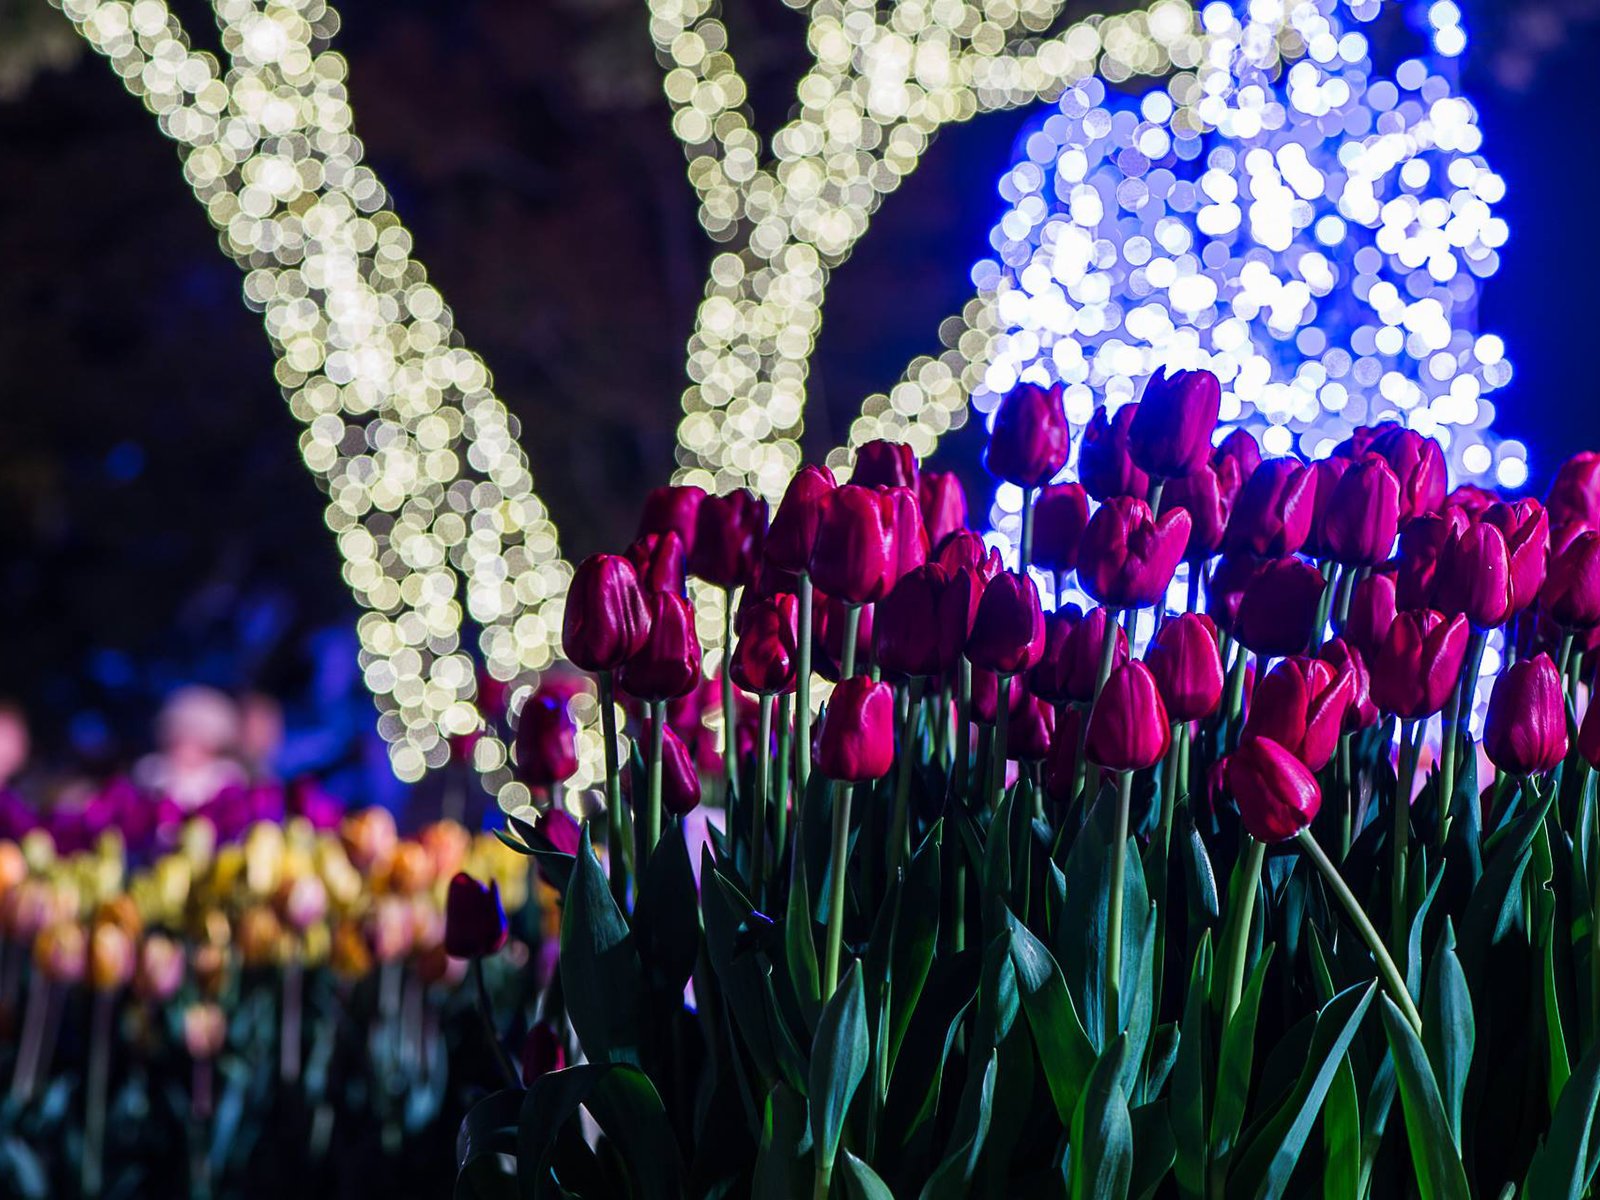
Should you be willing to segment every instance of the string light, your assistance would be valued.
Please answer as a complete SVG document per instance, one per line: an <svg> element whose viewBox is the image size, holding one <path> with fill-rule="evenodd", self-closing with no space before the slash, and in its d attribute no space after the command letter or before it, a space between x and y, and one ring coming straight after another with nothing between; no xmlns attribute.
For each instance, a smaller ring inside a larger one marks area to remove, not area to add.
<svg viewBox="0 0 1600 1200"><path fill-rule="evenodd" d="M324 0L214 0L228 66L198 50L164 0L57 0L64 13L180 146L186 178L245 276L244 296L262 315L277 356L275 375L303 429L300 452L328 492L326 519L343 557L343 577L367 612L360 619L361 664L398 777L412 781L449 760L449 739L478 729L474 659L462 640L464 622L479 627L478 650L490 675L504 681L539 671L553 661L570 567L559 556L556 531L533 487L517 421L494 394L488 369L463 343L443 298L411 253L412 243L353 133L345 60L327 47L340 21ZM511 779L505 743L491 734L476 742L472 761L504 808L525 804L528 792ZM580 738L586 751L573 791L592 785L599 739L586 727ZM575 705L588 725L598 718L593 702Z"/></svg>
<svg viewBox="0 0 1600 1200"><path fill-rule="evenodd" d="M763 146L747 108L747 91L714 0L651 0L651 34L662 62L675 135L684 143L703 228L728 248L714 257L689 346L677 480L720 491L747 485L775 501L798 464L807 375L830 271L847 257L879 204L912 171L939 128L985 112L1027 103L1097 71L1114 82L1198 65L1201 45L1194 10L1181 0L1162 0L1126 15L1083 19L1056 37L1039 37L1059 16L1060 0L901 0L885 6L866 0L817 0L803 5L814 64L798 84L798 113ZM964 406L942 403L924 420L905 424L906 439L922 453L964 414Z"/></svg>

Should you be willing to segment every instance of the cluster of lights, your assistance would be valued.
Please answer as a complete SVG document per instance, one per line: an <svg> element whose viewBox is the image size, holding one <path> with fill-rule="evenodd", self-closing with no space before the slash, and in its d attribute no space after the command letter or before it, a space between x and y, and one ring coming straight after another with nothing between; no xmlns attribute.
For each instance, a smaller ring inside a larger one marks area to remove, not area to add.
<svg viewBox="0 0 1600 1200"><path fill-rule="evenodd" d="M746 109L747 89L730 50L728 31L713 0L650 0L650 30L664 68L675 133L685 146L701 224L725 249L714 257L688 349L689 386L683 395L678 481L721 491L746 485L775 500L798 464L806 381L830 270L847 257L883 196L898 187L942 125L1049 96L1097 71L1114 81L1196 67L1202 44L1192 7L1181 0L1162 0L1122 16L1086 18L1055 37L1040 36L1058 17L1062 0L899 0L885 5L865 0L791 0L808 15L807 43L816 60L797 88L798 110L765 150ZM907 441L924 454L940 434L964 421L966 403L934 377L943 368L932 366L928 386L939 402L902 429ZM892 420L883 432L903 432Z"/></svg>
<svg viewBox="0 0 1600 1200"><path fill-rule="evenodd" d="M411 781L449 760L451 739L479 729L474 658L461 636L467 620L480 628L478 650L491 676L507 681L547 667L554 657L570 568L559 555L555 529L535 493L517 422L496 396L484 362L463 346L447 305L411 253L412 243L353 134L344 58L326 48L339 20L324 0L213 0L229 65L195 48L165 0L56 0L82 36L102 55L181 149L186 177L243 272L246 302L262 313L277 356L276 377L303 429L300 451L327 490L326 522L337 538L345 580L367 611L359 621L361 661L397 775ZM505 743L489 735L475 743L472 761L503 806L517 807L529 797L512 778ZM576 700L586 754L573 788L588 787L600 756L594 701Z"/></svg>

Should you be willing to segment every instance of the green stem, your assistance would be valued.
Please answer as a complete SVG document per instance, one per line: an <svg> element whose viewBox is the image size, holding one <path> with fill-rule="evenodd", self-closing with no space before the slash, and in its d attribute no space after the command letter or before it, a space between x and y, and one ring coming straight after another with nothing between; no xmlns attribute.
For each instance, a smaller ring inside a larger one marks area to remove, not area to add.
<svg viewBox="0 0 1600 1200"><path fill-rule="evenodd" d="M1021 536L1019 548L1019 572L1025 576L1031 566L1034 535L1035 503L1038 492L1037 488L1023 488L1023 501L1021 519Z"/></svg>
<svg viewBox="0 0 1600 1200"><path fill-rule="evenodd" d="M734 645L735 587L724 588L724 618L722 644L721 693L724 727L723 749L725 794L730 811L733 804L737 743L736 714L733 683L730 668ZM733 829L731 810L729 816L729 831Z"/></svg>
<svg viewBox="0 0 1600 1200"><path fill-rule="evenodd" d="M1180 763L1183 724L1175 724L1171 743L1163 767L1162 790L1162 804L1158 834L1158 841L1162 849L1163 863L1170 849L1170 837L1175 808L1178 774Z"/></svg>
<svg viewBox="0 0 1600 1200"><path fill-rule="evenodd" d="M1109 678L1113 668L1118 631L1117 614L1107 609L1104 631L1093 699L1097 701Z"/></svg>
<svg viewBox="0 0 1600 1200"><path fill-rule="evenodd" d="M1241 643L1235 647L1235 658L1230 668L1223 710L1224 718L1225 747L1236 748L1236 740L1240 730L1240 720L1243 708L1243 701L1249 653Z"/></svg>
<svg viewBox="0 0 1600 1200"><path fill-rule="evenodd" d="M104 1141L109 1077L109 1066L115 994L108 990L97 990L93 997L83 1146L81 1168L81 1184L84 1197L99 1197L103 1186Z"/></svg>
<svg viewBox="0 0 1600 1200"><path fill-rule="evenodd" d="M770 781L772 728L775 700L772 695L761 695L759 699L758 738L755 755L756 775L751 813L751 880L753 892L758 904L762 902L765 880L767 803Z"/></svg>
<svg viewBox="0 0 1600 1200"><path fill-rule="evenodd" d="M626 911L627 879L622 821L621 779L618 767L614 677L611 671L601 671L598 678L606 779L606 799L608 862L611 891L619 909Z"/></svg>
<svg viewBox="0 0 1600 1200"><path fill-rule="evenodd" d="M648 787L642 863L647 863L660 839L662 824L662 789L664 736L666 724L666 701L653 701L650 706L651 741L648 768Z"/></svg>
<svg viewBox="0 0 1600 1200"><path fill-rule="evenodd" d="M490 1004L486 982L484 977L481 957L475 957L470 960L476 995L476 1004L483 1028L506 1087L514 1089L520 1087L520 1081L501 1042L495 1023Z"/></svg>
<svg viewBox="0 0 1600 1200"><path fill-rule="evenodd" d="M1149 482L1147 497L1147 503L1152 515L1159 515L1163 495L1167 480L1157 476L1151 476Z"/></svg>
<svg viewBox="0 0 1600 1200"><path fill-rule="evenodd" d="M826 1200L830 1193L833 1164L819 1161L816 1168L813 1191L813 1200Z"/></svg>
<svg viewBox="0 0 1600 1200"><path fill-rule="evenodd" d="M778 737L775 809L775 826L774 845L779 861L777 868L781 870L781 860L787 849L788 824L788 811L790 800L790 768L792 749L792 696L788 692L778 697L777 722Z"/></svg>
<svg viewBox="0 0 1600 1200"><path fill-rule="evenodd" d="M1559 651L1558 668L1558 675L1565 681L1575 639L1574 632L1568 631L1563 633Z"/></svg>
<svg viewBox="0 0 1600 1200"><path fill-rule="evenodd" d="M1423 721L1409 720L1401 724L1400 769L1397 779L1392 834L1393 851L1391 873L1391 944L1397 954L1402 952L1407 940L1407 912L1406 879L1408 863L1410 808L1414 788L1419 734Z"/></svg>
<svg viewBox="0 0 1600 1200"><path fill-rule="evenodd" d="M847 608L844 635L842 644L840 678L841 682L854 676L855 672L857 645L860 617L860 607L852 605Z"/></svg>
<svg viewBox="0 0 1600 1200"><path fill-rule="evenodd" d="M1102 1044L1108 1047L1121 1031L1121 1017L1120 1013L1122 938L1124 918L1124 890L1131 795L1133 776L1131 771L1120 772L1116 828L1112 849L1112 869L1107 930L1105 992L1103 1000L1104 1036Z"/></svg>
<svg viewBox="0 0 1600 1200"><path fill-rule="evenodd" d="M795 737L796 771L799 799L803 801L810 771L811 749L810 726L811 719L810 696L813 638L813 586L808 573L802 572L799 577L799 592L797 685L795 707Z"/></svg>
<svg viewBox="0 0 1600 1200"><path fill-rule="evenodd" d="M997 718L992 733L992 747L990 760L989 801L991 808L997 807L1004 793L1007 761L1007 747L1011 678L1009 674L999 674L997 685Z"/></svg>
<svg viewBox="0 0 1600 1200"><path fill-rule="evenodd" d="M832 843L830 865L830 900L824 965L823 988L824 1003L837 991L842 940L846 883L846 869L849 843L852 784L833 782Z"/></svg>
<svg viewBox="0 0 1600 1200"><path fill-rule="evenodd" d="M1335 628L1341 637L1348 620L1350 607L1359 572L1351 567L1344 567L1341 571L1335 608Z"/></svg>
<svg viewBox="0 0 1600 1200"><path fill-rule="evenodd" d="M955 794L962 802L966 802L970 764L972 667L969 660L963 655L959 659L956 725L956 741L955 760L956 782Z"/></svg>
<svg viewBox="0 0 1600 1200"><path fill-rule="evenodd" d="M1224 1029L1239 1006L1243 991L1254 912L1266 845L1245 833L1244 867L1239 894L1233 897L1221 963L1226 989L1222 1010L1222 1022Z"/></svg>
<svg viewBox="0 0 1600 1200"><path fill-rule="evenodd" d="M1307 827L1297 835L1301 850L1310 858L1340 902L1373 956L1386 989L1419 1036L1422 1032L1422 1021L1396 964L1359 902L1346 884L1337 868L1326 855Z"/></svg>
<svg viewBox="0 0 1600 1200"><path fill-rule="evenodd" d="M895 796L895 804L888 848L888 881L892 884L908 852L909 810L909 798L911 778L915 762L914 739L917 717L925 682L922 677L914 677L908 682L906 710L902 728Z"/></svg>
<svg viewBox="0 0 1600 1200"><path fill-rule="evenodd" d="M1339 740L1336 768L1336 788L1341 804L1341 828L1340 859L1341 863L1348 856L1352 840L1355 796L1352 772L1352 733L1343 733Z"/></svg>

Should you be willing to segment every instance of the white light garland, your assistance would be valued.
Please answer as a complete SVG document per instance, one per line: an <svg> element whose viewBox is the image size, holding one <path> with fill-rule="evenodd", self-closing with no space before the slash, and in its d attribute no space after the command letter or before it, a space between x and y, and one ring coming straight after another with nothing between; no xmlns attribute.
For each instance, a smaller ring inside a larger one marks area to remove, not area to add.
<svg viewBox="0 0 1600 1200"><path fill-rule="evenodd" d="M213 0L229 65L193 47L181 23L162 0L57 0L62 10L181 147L186 178L245 276L246 303L261 312L277 356L276 377L303 428L301 454L328 491L326 522L337 538L345 581L367 611L358 622L364 676L380 707L379 726L398 777L412 781L449 760L449 738L478 729L474 659L461 642L464 620L480 627L479 650L491 675L505 681L548 667L557 652L561 610L570 573L518 442L519 426L494 393L486 365L463 345L443 298L411 255L412 243L353 133L344 58L326 48L340 21L324 0ZM526 803L527 791L511 779L506 745L489 735L474 745L474 764L505 808ZM580 736L584 760L573 790L591 785L599 739L587 723ZM593 701L574 705L590 723Z"/></svg>

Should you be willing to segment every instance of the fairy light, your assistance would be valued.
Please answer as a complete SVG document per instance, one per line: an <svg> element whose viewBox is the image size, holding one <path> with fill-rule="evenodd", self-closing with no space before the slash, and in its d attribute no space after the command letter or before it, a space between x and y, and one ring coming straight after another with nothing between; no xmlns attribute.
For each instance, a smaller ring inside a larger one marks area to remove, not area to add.
<svg viewBox="0 0 1600 1200"><path fill-rule="evenodd" d="M897 189L942 125L1049 96L1096 71L1115 81L1197 65L1200 48L1194 10L1180 0L1162 0L1126 15L1082 20L1054 38L1040 37L1059 15L1060 0L901 0L884 6L859 0L818 0L804 6L814 64L797 86L798 112L764 147L747 108L747 91L714 0L650 0L651 34L665 70L664 89L673 110L673 131L684 144L703 228L728 248L714 257L688 349L689 386L683 396L678 480L720 491L748 485L775 501L797 466L808 370L830 272L847 257L885 195ZM911 445L926 453L938 433L959 423L965 406L943 402L937 415L909 430Z"/></svg>
<svg viewBox="0 0 1600 1200"><path fill-rule="evenodd" d="M380 709L379 726L398 777L410 781L448 761L450 737L478 729L475 665L461 635L466 621L479 627L478 649L491 676L505 681L539 671L553 660L570 568L559 555L556 531L534 489L517 422L493 392L489 370L463 343L445 301L411 253L412 241L354 137L344 58L327 48L340 20L324 0L213 0L228 65L198 50L164 0L57 0L64 13L180 146L186 178L244 275L244 298L262 317L277 356L275 375L302 424L301 454L327 491L326 523L336 536L346 582L366 610L358 625L363 673ZM504 808L525 804L528 792L511 779L506 745L492 734L475 743L474 764ZM573 790L593 784L599 737L586 727L580 739L587 751ZM574 706L591 725L598 715L591 702Z"/></svg>

